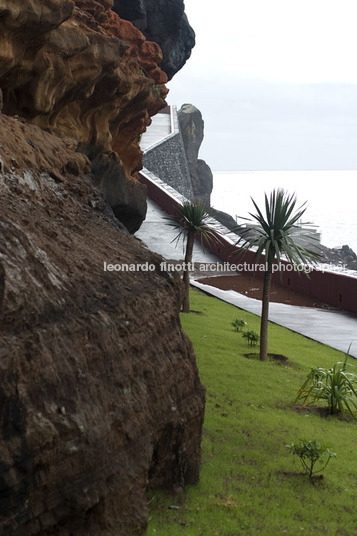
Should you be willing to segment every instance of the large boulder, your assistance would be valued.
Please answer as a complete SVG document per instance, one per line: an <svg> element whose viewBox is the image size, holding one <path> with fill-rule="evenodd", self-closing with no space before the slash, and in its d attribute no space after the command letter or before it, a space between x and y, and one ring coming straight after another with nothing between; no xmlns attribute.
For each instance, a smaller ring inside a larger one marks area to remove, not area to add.
<svg viewBox="0 0 357 536"><path fill-rule="evenodd" d="M181 283L178 277L160 270L161 259L130 234L139 226L146 212L145 190L135 177L143 162L138 140L152 117L165 103L167 77L158 65L162 55L159 44L148 42L139 30L110 10L113 0L2 0L0 12L0 89L0 101L5 115L0 116L0 533L9 536L124 536L144 533L149 518L146 491L149 487L174 489L198 481L205 391L199 380L193 348L180 326Z"/></svg>
<svg viewBox="0 0 357 536"><path fill-rule="evenodd" d="M201 434L204 411L204 390L199 379L192 345L181 330L179 315L181 285L177 277L160 270L160 257L152 253L120 225L92 181L90 161L83 154L73 151L65 141L21 120L0 115L0 358L0 533L9 536L115 536L143 533L148 523L147 487L174 489L197 481L199 476Z"/></svg>
<svg viewBox="0 0 357 536"><path fill-rule="evenodd" d="M213 187L213 175L211 170L205 161L198 159L199 150L204 137L204 123L201 112L197 108L191 104L184 104L178 112L179 123L189 168L193 191L193 197L198 200L210 206L210 197Z"/></svg>

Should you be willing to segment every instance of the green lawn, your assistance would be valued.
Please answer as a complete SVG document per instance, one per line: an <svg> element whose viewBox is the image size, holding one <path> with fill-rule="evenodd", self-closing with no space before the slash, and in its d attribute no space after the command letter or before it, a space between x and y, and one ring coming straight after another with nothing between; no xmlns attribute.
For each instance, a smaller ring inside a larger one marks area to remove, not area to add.
<svg viewBox="0 0 357 536"><path fill-rule="evenodd" d="M260 318L196 291L191 293L191 309L202 312L182 315L182 327L194 343L201 380L207 389L206 412L203 437L201 476L199 484L189 487L179 494L171 495L156 491L150 493L150 522L147 534L151 536L222 536L328 535L357 536L357 422L350 418L323 417L316 412L304 410L299 412L292 410L291 403L311 367L328 367L345 358L342 353L273 324L269 327L269 352L283 354L289 358L289 366L248 358L243 355L252 351L240 334L233 330L231 323L235 318L244 318L248 324L247 328L259 331ZM328 444L337 454L324 471L324 478L313 483L303 474L299 459L288 451L285 445L301 438L317 439Z"/></svg>

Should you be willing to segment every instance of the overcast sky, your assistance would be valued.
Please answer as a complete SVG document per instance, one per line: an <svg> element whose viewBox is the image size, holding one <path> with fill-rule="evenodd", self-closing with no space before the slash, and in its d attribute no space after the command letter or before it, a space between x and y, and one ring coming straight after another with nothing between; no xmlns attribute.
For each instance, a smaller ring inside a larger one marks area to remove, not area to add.
<svg viewBox="0 0 357 536"><path fill-rule="evenodd" d="M187 16L196 33L196 45L188 62L169 84L168 102L179 107L184 103L191 103L201 110L205 123L205 138L199 155L215 170L322 169L357 169L357 0L220 0L185 0Z"/></svg>

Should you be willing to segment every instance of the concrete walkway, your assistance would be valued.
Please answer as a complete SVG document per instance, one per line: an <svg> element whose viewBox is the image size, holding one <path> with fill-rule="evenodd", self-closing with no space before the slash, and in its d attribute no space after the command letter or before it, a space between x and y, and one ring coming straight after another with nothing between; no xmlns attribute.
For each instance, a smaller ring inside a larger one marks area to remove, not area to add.
<svg viewBox="0 0 357 536"><path fill-rule="evenodd" d="M337 311L330 311L308 307L301 307L271 302L269 318L272 322L288 328L305 336L344 352L346 352L352 342L350 354L357 359L357 316ZM151 250L156 252L168 259L183 260L184 254L182 243L177 248L172 241L178 232L166 224L166 213L149 200L147 217L141 228L136 234ZM199 283L199 277L196 276L190 280L193 286L206 292L235 306L258 315L261 313L261 301L250 298L234 291L226 291ZM193 262L222 263L218 258L202 249L199 244L195 244Z"/></svg>
<svg viewBox="0 0 357 536"><path fill-rule="evenodd" d="M169 225L168 226L167 214L156 204L148 198L148 207L146 219L139 230L134 235L139 238L147 245L149 249L161 255L167 259L169 259L183 262L184 258L184 245L182 241L178 243L173 241L179 232ZM199 242L195 242L193 254L193 262L202 263L216 263L221 262L216 256L203 249Z"/></svg>
<svg viewBox="0 0 357 536"><path fill-rule="evenodd" d="M350 354L357 359L357 316L338 311L331 311L317 308L296 306L271 302L269 306L269 320L279 325L290 329L314 340L323 343L341 351L346 352L351 342ZM243 295L234 291L226 291L210 286L202 284L198 280L194 280L190 283L195 287L209 294L235 306L260 316L261 314L261 301Z"/></svg>
<svg viewBox="0 0 357 536"><path fill-rule="evenodd" d="M171 132L171 115L168 113L158 113L151 118L152 122L150 126L145 133L143 133L140 143L140 147L142 151L146 151L150 147L156 144L167 137Z"/></svg>

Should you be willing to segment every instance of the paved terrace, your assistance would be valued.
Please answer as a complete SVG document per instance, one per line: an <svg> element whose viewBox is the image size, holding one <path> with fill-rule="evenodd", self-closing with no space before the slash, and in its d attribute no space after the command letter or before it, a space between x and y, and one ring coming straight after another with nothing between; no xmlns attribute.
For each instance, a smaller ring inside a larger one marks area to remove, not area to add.
<svg viewBox="0 0 357 536"><path fill-rule="evenodd" d="M275 303L271 302L270 307L269 318L272 322L288 328L305 336L344 352L351 346L350 353L357 359L357 316L345 312ZM148 200L148 210L147 217L141 228L136 234L147 246L151 250L161 255L165 258L183 262L184 256L184 249L182 243L177 245L173 241L177 233L174 229L167 224L167 214L153 200ZM260 316L261 310L261 301L254 299L233 291L226 291L200 283L200 277L206 277L208 273L200 274L196 271L191 278L191 285L210 295L225 301L241 309L251 312ZM153 118L153 124L143 136L140 147L144 150L158 144L169 136L172 131L172 121L169 114L159 114ZM143 169L146 182L153 185L153 191L182 203L186 199L148 170ZM197 242L194 248L193 261L197 263L222 263L221 259L203 249ZM213 226L219 231L229 233L217 222L212 220Z"/></svg>

